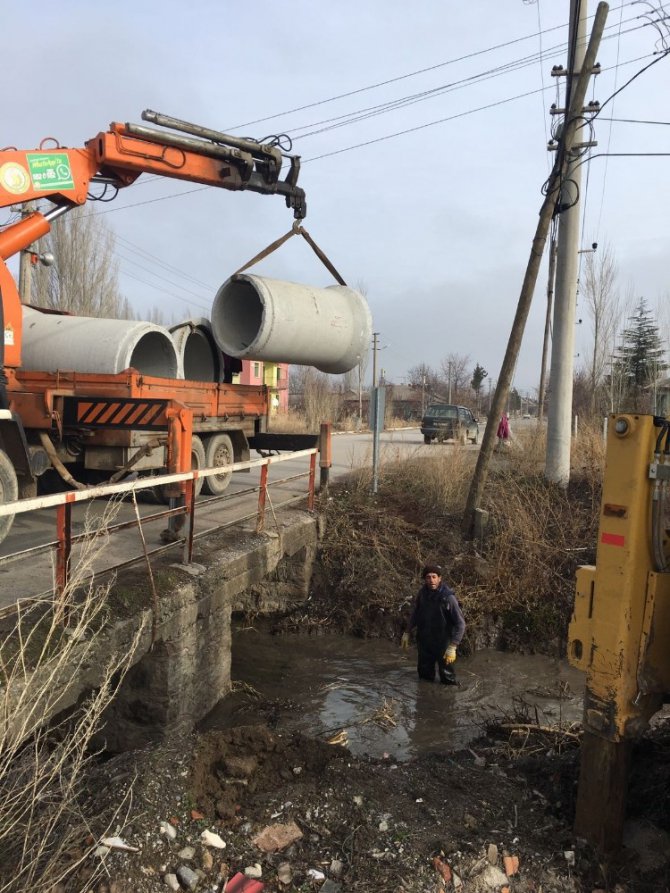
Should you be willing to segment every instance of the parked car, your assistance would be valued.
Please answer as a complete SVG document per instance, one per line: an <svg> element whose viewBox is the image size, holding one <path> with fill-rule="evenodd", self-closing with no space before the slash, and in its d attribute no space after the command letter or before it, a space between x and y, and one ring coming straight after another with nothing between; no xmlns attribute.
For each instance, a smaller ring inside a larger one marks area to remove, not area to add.
<svg viewBox="0 0 670 893"><path fill-rule="evenodd" d="M440 442L451 440L464 444L469 440L474 444L479 443L479 428L478 421L467 407L449 404L432 404L427 407L421 423L421 432L424 437L424 442L428 444L436 440Z"/></svg>

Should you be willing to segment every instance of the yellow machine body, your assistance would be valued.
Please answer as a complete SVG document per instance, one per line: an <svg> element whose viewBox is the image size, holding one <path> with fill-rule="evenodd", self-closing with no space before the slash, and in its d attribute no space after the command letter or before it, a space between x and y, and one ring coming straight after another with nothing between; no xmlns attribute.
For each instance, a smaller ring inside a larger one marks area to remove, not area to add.
<svg viewBox="0 0 670 893"><path fill-rule="evenodd" d="M667 433L653 416L630 414L614 414L609 417L606 461L595 566L584 566L578 570L574 613L570 624L568 656L571 664L585 672L584 727L586 731L613 742L636 737L647 727L650 717L659 709L670 686L670 573L658 571L652 544L652 505L670 485L666 479L670 466L656 450L665 448ZM663 548L667 552L667 518L663 518Z"/></svg>

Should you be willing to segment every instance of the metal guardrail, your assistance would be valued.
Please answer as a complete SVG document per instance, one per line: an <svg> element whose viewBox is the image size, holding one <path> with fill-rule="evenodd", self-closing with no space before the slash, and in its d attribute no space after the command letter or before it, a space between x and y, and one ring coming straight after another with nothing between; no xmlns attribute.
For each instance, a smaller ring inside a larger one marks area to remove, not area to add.
<svg viewBox="0 0 670 893"><path fill-rule="evenodd" d="M0 517L26 513L49 508L56 508L56 539L0 558L0 566L15 561L27 559L47 550L56 551L54 592L60 596L67 586L73 545L92 535L88 533L72 535L72 507L77 503L89 502L96 499L131 494L171 484L183 485L184 496L171 502L170 508L155 512L150 515L108 526L104 532L109 535L127 528L138 527L143 543L143 554L127 561L108 567L105 572L116 570L182 545L182 563L191 564L194 539L256 517L256 532L264 530L269 483L268 478L269 466L287 461L309 457L309 470L271 483L276 485L308 477L307 497L308 511L314 508L317 454L321 452L321 484L327 483L330 463L330 431L321 439L327 443L327 449L313 448L211 468L148 477L126 482L96 486L80 490L19 500L11 503L0 504ZM215 525L195 534L196 506L195 481L223 473L261 468L260 484L239 493L208 497L206 506L258 491L258 505L256 512L220 525ZM168 519L169 525L165 545L148 550L142 532L142 524L163 518ZM305 499L305 495L292 497L275 506L270 500L271 510Z"/></svg>

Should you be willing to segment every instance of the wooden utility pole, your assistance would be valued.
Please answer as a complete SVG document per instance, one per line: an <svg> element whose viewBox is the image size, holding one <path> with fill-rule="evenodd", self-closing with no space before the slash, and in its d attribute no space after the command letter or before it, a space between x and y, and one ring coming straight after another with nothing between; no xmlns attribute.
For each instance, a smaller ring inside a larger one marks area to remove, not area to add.
<svg viewBox="0 0 670 893"><path fill-rule="evenodd" d="M500 372L482 443L467 499L462 527L465 537L473 537L475 512L479 507L488 475L488 470L495 443L495 436L499 419L506 402L524 331L552 218L554 214L561 185L567 169L570 153L582 111L587 88L606 21L609 8L607 2L600 2L597 9L588 46L571 100L552 171L548 181L545 199L541 207L537 226L506 351Z"/></svg>
<svg viewBox="0 0 670 893"><path fill-rule="evenodd" d="M32 286L32 275L33 257L29 251L24 249L19 252L19 279L18 288L20 299L22 303L30 303ZM21 213L24 218L30 216L35 210L35 202L27 202Z"/></svg>

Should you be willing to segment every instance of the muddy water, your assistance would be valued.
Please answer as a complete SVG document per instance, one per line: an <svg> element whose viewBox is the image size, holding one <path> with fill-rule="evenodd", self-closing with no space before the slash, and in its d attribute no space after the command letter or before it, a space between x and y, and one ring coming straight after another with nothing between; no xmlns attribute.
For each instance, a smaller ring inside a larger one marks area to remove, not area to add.
<svg viewBox="0 0 670 893"><path fill-rule="evenodd" d="M260 704L273 702L271 717L281 729L298 731L325 739L345 729L351 752L380 757L386 752L401 760L432 750L462 748L482 733L487 717L527 710L531 721L546 723L568 722L581 719L583 676L564 662L541 656L527 656L484 650L469 658L459 659L456 666L461 687L455 688L418 681L413 648L406 654L390 641L364 640L342 637L273 636L261 629L237 629L233 635L232 676L238 690L219 704L203 724L207 728L222 728L269 717ZM252 686L261 696L254 703L246 686Z"/></svg>

